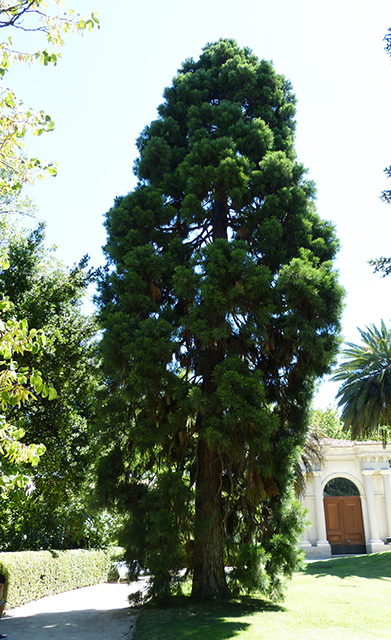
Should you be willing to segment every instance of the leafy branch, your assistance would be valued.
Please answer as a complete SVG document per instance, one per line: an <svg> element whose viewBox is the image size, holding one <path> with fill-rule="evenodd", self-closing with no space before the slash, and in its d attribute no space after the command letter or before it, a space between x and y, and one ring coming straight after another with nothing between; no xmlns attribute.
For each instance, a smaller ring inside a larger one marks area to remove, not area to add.
<svg viewBox="0 0 391 640"><path fill-rule="evenodd" d="M26 319L19 321L13 318L6 320L0 319L0 383L0 394L1 408L3 412L10 406L17 406L36 399L36 393L53 401L58 396L54 388L42 380L41 373L37 370L19 365L14 356L22 356L26 351L36 354L45 346L45 336L42 330L29 329ZM27 445L19 440L24 436L24 430L16 428L7 422L4 414L0 414L0 455L14 465L21 465L28 464L35 466L45 451L44 444L33 444ZM26 487L29 483L30 477L20 469L12 473L4 470L0 460L0 489L3 493L12 487ZM3 314L12 310L13 306L9 300L5 299L0 302L0 313Z"/></svg>
<svg viewBox="0 0 391 640"><path fill-rule="evenodd" d="M23 103L12 90L0 84L0 194L3 202L19 194L26 183L32 184L47 174L54 176L58 173L55 163L42 161L26 154L24 140L27 134L39 135L50 132L54 129L54 123L50 115L34 109L24 109ZM20 62L31 64L38 61L44 66L55 65L61 56L58 50L64 45L64 35L74 32L82 33L99 27L99 20L93 12L89 18L82 18L72 10L60 15L49 11L48 3L43 0L0 0L0 28L10 29L14 28L26 31L42 32L45 38L46 46L37 50L23 51L15 49L10 35L0 43L0 78L4 78L12 63ZM51 6L57 8L63 5L62 0L51 0Z"/></svg>

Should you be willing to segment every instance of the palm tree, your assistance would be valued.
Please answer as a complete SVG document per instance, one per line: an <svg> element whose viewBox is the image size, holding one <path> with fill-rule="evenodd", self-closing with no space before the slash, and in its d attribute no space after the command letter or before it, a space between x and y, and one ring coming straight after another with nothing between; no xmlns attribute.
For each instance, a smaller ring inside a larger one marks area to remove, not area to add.
<svg viewBox="0 0 391 640"><path fill-rule="evenodd" d="M345 428L351 428L351 439L365 438L380 432L384 444L387 437L387 427L391 425L391 333L382 319L380 330L371 324L365 331L359 329L363 344L358 345L347 342L347 346L342 352L346 359L339 367L333 377L333 381L343 381L337 395L339 401L338 406L343 408L341 417Z"/></svg>

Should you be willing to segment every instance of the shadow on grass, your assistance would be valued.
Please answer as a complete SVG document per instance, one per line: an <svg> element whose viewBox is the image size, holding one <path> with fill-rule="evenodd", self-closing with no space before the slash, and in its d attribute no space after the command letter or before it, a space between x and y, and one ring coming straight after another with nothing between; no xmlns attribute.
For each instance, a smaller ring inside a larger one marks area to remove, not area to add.
<svg viewBox="0 0 391 640"><path fill-rule="evenodd" d="M164 607L153 605L145 607L140 615L136 629L135 640L165 640L178 638L186 640L227 640L246 630L251 625L244 618L263 611L284 611L284 608L279 605L259 599L247 597L232 601L196 602L181 598Z"/></svg>
<svg viewBox="0 0 391 640"><path fill-rule="evenodd" d="M317 577L332 575L342 578L355 576L371 579L382 579L391 578L391 552L386 552L360 556L356 556L331 559L311 563L306 567L305 574Z"/></svg>

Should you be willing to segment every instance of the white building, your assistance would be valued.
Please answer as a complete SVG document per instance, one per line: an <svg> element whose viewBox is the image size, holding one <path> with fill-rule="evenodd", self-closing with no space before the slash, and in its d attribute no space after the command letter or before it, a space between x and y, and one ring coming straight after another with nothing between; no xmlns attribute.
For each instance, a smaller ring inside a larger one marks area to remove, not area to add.
<svg viewBox="0 0 391 640"><path fill-rule="evenodd" d="M303 499L311 523L306 531L301 544L308 558L326 558L336 554L359 553L372 553L391 549L391 486L390 481L391 445L384 448L379 442L361 442L325 439L324 443L325 451L321 468L314 470L312 477L308 478L305 495Z"/></svg>

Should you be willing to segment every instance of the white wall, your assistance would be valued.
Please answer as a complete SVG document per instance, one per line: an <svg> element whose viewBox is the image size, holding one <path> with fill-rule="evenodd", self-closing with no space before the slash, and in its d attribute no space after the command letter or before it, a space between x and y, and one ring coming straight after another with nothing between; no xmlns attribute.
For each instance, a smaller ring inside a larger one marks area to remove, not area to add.
<svg viewBox="0 0 391 640"><path fill-rule="evenodd" d="M357 487L360 493L363 517L364 532L366 548L368 553L377 552L391 548L386 542L386 538L391 536L391 495L390 474L391 446L384 449L381 443L373 442L357 442L325 439L324 444L324 460L320 469L314 469L315 476L308 477L303 503L307 510L310 523L303 537L302 546L308 558L325 557L331 557L331 548L324 536L325 526L323 502L323 491L327 483L333 478L342 477L351 480Z"/></svg>

